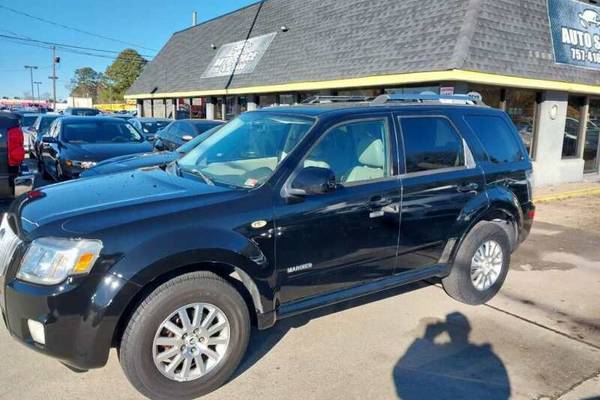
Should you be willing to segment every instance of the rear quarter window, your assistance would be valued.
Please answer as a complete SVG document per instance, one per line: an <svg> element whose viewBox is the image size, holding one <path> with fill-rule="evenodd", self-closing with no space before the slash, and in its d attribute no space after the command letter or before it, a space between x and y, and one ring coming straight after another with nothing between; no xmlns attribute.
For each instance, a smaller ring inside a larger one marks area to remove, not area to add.
<svg viewBox="0 0 600 400"><path fill-rule="evenodd" d="M488 157L490 162L497 164L507 163L520 161L525 158L522 148L513 130L504 119L498 116L490 115L467 115L464 119L479 139Z"/></svg>

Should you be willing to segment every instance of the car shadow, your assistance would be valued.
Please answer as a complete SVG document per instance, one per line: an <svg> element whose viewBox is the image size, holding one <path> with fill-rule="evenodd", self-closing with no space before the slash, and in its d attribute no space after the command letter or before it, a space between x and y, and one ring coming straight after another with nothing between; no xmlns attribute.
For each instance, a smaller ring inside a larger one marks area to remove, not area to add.
<svg viewBox="0 0 600 400"><path fill-rule="evenodd" d="M316 319L370 303L414 291L431 285L425 281L416 283L397 288L391 289L378 293L328 306L279 321L272 328L262 331L253 328L246 355L231 380L235 380L256 364L267 354L284 338L287 333L293 329L301 328L312 320Z"/></svg>
<svg viewBox="0 0 600 400"><path fill-rule="evenodd" d="M501 400L510 398L511 392L510 380L503 362L494 352L492 346L488 343L479 345L470 342L471 326L466 316L458 312L447 315L445 320L425 320L421 326L423 336L415 340L395 366L392 374L398 398L403 400L424 399L476 399Z"/></svg>

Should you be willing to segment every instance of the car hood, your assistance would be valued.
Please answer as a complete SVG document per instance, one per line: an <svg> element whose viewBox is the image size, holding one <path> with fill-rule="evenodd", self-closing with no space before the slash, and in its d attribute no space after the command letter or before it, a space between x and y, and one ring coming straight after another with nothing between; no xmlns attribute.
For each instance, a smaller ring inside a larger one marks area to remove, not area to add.
<svg viewBox="0 0 600 400"><path fill-rule="evenodd" d="M93 161L97 162L118 156L127 155L138 153L148 152L152 150L152 145L147 142L142 142L138 143L115 143L105 144L101 143L95 144L66 144L63 154L65 158L81 161Z"/></svg>
<svg viewBox="0 0 600 400"><path fill-rule="evenodd" d="M163 152L155 153L147 153L127 155L108 159L99 163L94 167L82 173L81 177L87 177L115 173L140 168L164 165L180 158L181 154L174 152Z"/></svg>
<svg viewBox="0 0 600 400"><path fill-rule="evenodd" d="M187 210L236 196L243 195L244 191L205 184L193 179L182 178L157 168L147 170L140 170L103 176L91 179L76 180L48 186L41 189L43 196L32 200L26 198L20 201L24 203L13 208L20 210L18 217L23 233L31 238L47 235L56 235L58 228L64 234L83 235L111 227L124 225L137 221Z"/></svg>

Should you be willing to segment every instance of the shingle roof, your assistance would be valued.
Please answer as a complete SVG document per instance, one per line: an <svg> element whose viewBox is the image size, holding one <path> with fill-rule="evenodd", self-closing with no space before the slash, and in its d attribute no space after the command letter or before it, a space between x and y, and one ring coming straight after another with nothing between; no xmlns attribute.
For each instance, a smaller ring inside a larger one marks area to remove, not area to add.
<svg viewBox="0 0 600 400"><path fill-rule="evenodd" d="M266 0L186 30L175 33L127 93L134 94L188 92L312 81L318 81L417 72L459 69L588 84L600 84L600 73L554 63L547 11L546 0L343 0ZM275 32L277 34L252 73L221 77L202 78L218 51L211 48L213 43L219 48L226 44ZM289 27L287 32L280 31L281 26Z"/></svg>

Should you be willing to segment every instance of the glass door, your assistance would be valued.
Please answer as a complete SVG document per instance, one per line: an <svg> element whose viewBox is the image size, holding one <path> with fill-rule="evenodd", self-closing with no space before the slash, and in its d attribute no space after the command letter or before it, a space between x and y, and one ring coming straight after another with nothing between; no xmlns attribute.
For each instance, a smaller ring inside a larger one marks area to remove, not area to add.
<svg viewBox="0 0 600 400"><path fill-rule="evenodd" d="M587 129L583 156L585 161L584 168L584 172L589 173L599 172L599 161L598 156L599 152L600 116L600 99L590 99L589 118Z"/></svg>

